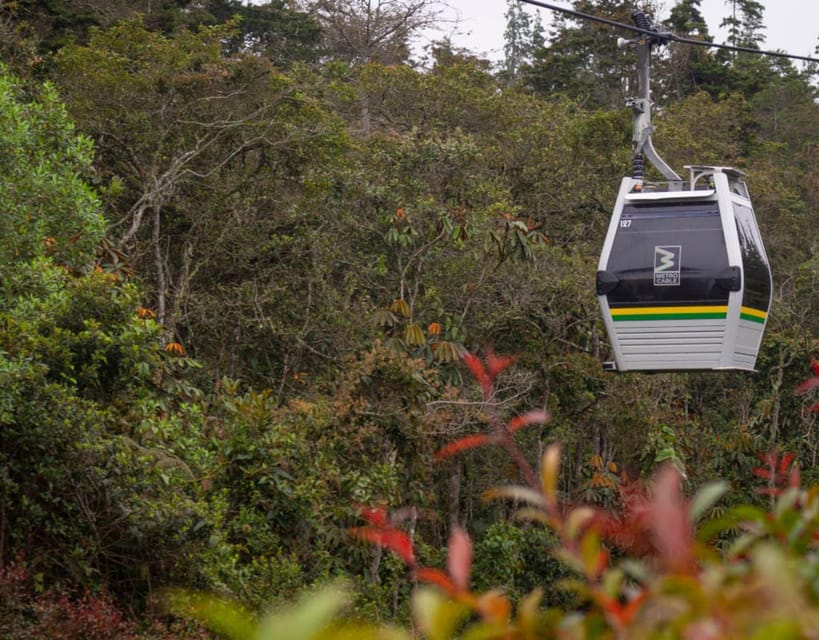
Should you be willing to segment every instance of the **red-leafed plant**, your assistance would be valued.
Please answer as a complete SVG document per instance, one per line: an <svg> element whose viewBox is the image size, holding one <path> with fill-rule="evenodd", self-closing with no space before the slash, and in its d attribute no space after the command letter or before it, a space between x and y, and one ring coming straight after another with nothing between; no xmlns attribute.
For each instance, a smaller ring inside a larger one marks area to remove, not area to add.
<svg viewBox="0 0 819 640"><path fill-rule="evenodd" d="M811 362L811 370L813 375L796 387L794 394L798 396L804 395L819 387L819 361L813 359ZM809 406L807 410L814 413L819 412L819 402L815 402Z"/></svg>
<svg viewBox="0 0 819 640"><path fill-rule="evenodd" d="M495 383L499 374L514 363L514 358L510 356L500 357L489 351L484 362L470 352L463 356L463 360L480 386L491 428L489 433L472 434L458 439L441 448L436 454L437 459L444 459L466 450L487 445L496 445L505 449L517 465L529 486L537 489L538 483L535 472L516 444L513 434L528 425L545 423L550 418L545 410L531 411L506 422L498 415L496 404L492 402L495 391Z"/></svg>
<svg viewBox="0 0 819 640"><path fill-rule="evenodd" d="M201 626L175 620L143 620L142 626L133 620L107 594L87 592L79 596L52 588L43 590L21 557L0 568L0 638L6 640L213 640L214 636Z"/></svg>
<svg viewBox="0 0 819 640"><path fill-rule="evenodd" d="M760 489L774 500L771 512L752 506L737 506L715 521L699 522L729 488L721 482L703 486L692 499L683 495L681 474L671 466L663 467L648 486L624 486L623 513L611 513L587 506L566 504L557 493L561 450L556 443L547 448L537 473L515 443L515 432L524 426L549 420L545 411L536 411L505 421L493 412L496 377L514 360L489 354L484 362L470 353L463 359L480 386L490 420L490 432L464 436L440 449L437 456L442 459L479 446L498 445L509 453L519 468L526 485L491 489L486 498L513 499L519 506L518 517L550 527L559 537L554 553L574 570L577 578L564 581L564 587L577 595L578 608L570 612L547 608L540 588L526 596L516 607L500 589L478 594L470 589L473 547L465 531L455 528L449 540L446 571L419 565L412 540L384 508L363 510L361 515L370 523L353 531L355 536L392 550L406 562L415 581L431 585L415 592L413 606L417 626L428 638L469 637L514 639L555 638L676 638L698 640L729 638L811 638L819 629L819 536L819 487L803 489L793 453L762 456L764 465L753 471L768 484ZM721 554L711 542L728 531L739 531ZM819 372L814 362L814 377L796 389L801 394L819 386ZM615 547L629 554L625 557L613 555Z"/></svg>
<svg viewBox="0 0 819 640"><path fill-rule="evenodd" d="M767 454L759 454L759 458L765 465L752 469L752 473L766 481L768 486L759 488L758 492L772 496L780 495L787 487L798 488L801 484L800 471L798 465L794 462L796 457L793 452L787 452L780 456L777 450Z"/></svg>

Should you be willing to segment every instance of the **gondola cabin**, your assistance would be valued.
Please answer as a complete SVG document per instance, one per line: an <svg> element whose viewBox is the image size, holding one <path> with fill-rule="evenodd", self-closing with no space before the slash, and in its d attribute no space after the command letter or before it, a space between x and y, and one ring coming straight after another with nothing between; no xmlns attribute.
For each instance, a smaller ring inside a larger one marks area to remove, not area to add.
<svg viewBox="0 0 819 640"><path fill-rule="evenodd" d="M617 371L721 369L753 370L770 307L772 284L770 268L742 172L726 167L691 166L689 180L671 184L670 190L654 190L640 179L623 178L598 266L596 291L615 360L606 367Z"/></svg>

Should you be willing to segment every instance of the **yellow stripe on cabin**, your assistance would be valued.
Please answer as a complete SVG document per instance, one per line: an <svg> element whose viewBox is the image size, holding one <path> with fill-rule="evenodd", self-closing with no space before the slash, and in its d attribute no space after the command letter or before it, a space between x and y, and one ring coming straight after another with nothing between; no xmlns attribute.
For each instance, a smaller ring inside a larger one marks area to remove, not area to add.
<svg viewBox="0 0 819 640"><path fill-rule="evenodd" d="M763 320L767 318L767 312L760 310L744 306L741 306L741 313L747 315L754 316Z"/></svg>
<svg viewBox="0 0 819 640"><path fill-rule="evenodd" d="M684 314L715 313L727 313L728 308L727 305L718 305L716 306L667 306L615 308L610 309L612 316L652 315Z"/></svg>

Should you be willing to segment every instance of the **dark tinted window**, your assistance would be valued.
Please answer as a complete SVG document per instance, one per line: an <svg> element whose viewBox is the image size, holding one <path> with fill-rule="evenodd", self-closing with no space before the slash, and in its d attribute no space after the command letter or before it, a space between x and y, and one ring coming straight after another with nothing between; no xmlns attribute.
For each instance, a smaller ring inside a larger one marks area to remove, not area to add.
<svg viewBox="0 0 819 640"><path fill-rule="evenodd" d="M652 203L629 205L625 207L617 230L606 270L620 281L608 297L609 304L646 304L654 302L662 304L727 304L729 290L717 284L716 279L724 276L728 268L728 260L717 202L683 202L679 203Z"/></svg>
<svg viewBox="0 0 819 640"><path fill-rule="evenodd" d="M745 280L742 305L764 311L769 309L772 282L769 266L753 211L749 208L735 203L733 206L742 257Z"/></svg>

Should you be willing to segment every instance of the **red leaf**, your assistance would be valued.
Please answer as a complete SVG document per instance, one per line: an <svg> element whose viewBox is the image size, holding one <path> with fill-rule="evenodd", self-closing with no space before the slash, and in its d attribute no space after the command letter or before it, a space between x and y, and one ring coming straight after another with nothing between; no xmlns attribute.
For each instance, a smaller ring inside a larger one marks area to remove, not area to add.
<svg viewBox="0 0 819 640"><path fill-rule="evenodd" d="M491 380L494 381L498 374L510 366L515 362L515 356L496 356L493 352L489 351L486 358L488 374Z"/></svg>
<svg viewBox="0 0 819 640"><path fill-rule="evenodd" d="M411 540L407 534L396 530L385 530L384 545L401 557L408 565L414 565L415 561L413 545Z"/></svg>
<svg viewBox="0 0 819 640"><path fill-rule="evenodd" d="M603 592L597 592L593 594L594 598L603 609L605 613L615 618L619 621L620 619L621 605L609 595Z"/></svg>
<svg viewBox="0 0 819 640"><path fill-rule="evenodd" d="M467 353L462 356L464 361L483 390L484 395L488 396L491 390L492 382L482 362L478 357L471 353Z"/></svg>
<svg viewBox="0 0 819 640"><path fill-rule="evenodd" d="M380 527L386 527L388 524L388 517L386 509L382 507L360 507L360 515L373 525Z"/></svg>
<svg viewBox="0 0 819 640"><path fill-rule="evenodd" d="M372 543L392 551L400 557L410 566L415 566L415 561L414 552L412 543L409 537L406 533L390 528L378 528L363 527L350 530L353 536Z"/></svg>
<svg viewBox="0 0 819 640"><path fill-rule="evenodd" d="M814 413L819 412L819 402L812 404L808 409L808 412Z"/></svg>
<svg viewBox="0 0 819 640"><path fill-rule="evenodd" d="M595 574L600 575L608 568L610 560L610 555L607 549L603 549L598 552L597 557L597 565L595 568Z"/></svg>
<svg viewBox="0 0 819 640"><path fill-rule="evenodd" d="M794 395L803 395L815 388L819 386L819 377L811 377L806 380L794 389Z"/></svg>
<svg viewBox="0 0 819 640"><path fill-rule="evenodd" d="M801 487L801 473L798 464L793 466L790 474L788 483L790 487L795 488Z"/></svg>
<svg viewBox="0 0 819 640"><path fill-rule="evenodd" d="M436 452L435 457L438 459L444 459L462 451L492 443L493 438L485 434L476 434L464 437L450 443Z"/></svg>
<svg viewBox="0 0 819 640"><path fill-rule="evenodd" d="M627 626L632 620L642 604L646 599L648 595L645 591L639 594L627 603L623 605L613 599L609 596L602 594L598 595L598 600L601 604L606 612L608 614L615 618L620 625Z"/></svg>
<svg viewBox="0 0 819 640"><path fill-rule="evenodd" d="M458 591L455 585L450 578L445 573L438 569L420 567L415 572L416 578L420 581L435 585L451 595L456 595Z"/></svg>
<svg viewBox="0 0 819 640"><path fill-rule="evenodd" d="M497 590L482 593L477 599L475 603L476 610L485 621L491 624L508 626L509 617L511 612L511 605L507 597Z"/></svg>
<svg viewBox="0 0 819 640"><path fill-rule="evenodd" d="M509 432L514 432L522 428L531 424L542 424L548 422L550 418L548 412L541 410L527 412L526 414L517 416L511 420L508 425Z"/></svg>
<svg viewBox="0 0 819 640"><path fill-rule="evenodd" d="M798 466L795 462L796 455L793 451L784 453L780 458L778 452L775 451L768 454L762 454L757 457L768 466L755 468L751 470L757 476L767 481L773 486L778 488L775 495L781 493L780 489L786 486L801 486L801 480ZM769 494L773 494L770 489L760 491Z"/></svg>
<svg viewBox="0 0 819 640"><path fill-rule="evenodd" d="M770 480L773 475L769 469L758 467L751 469L751 471L753 474L765 480Z"/></svg>
<svg viewBox="0 0 819 640"><path fill-rule="evenodd" d="M605 512L598 512L597 519L601 528L601 534L607 542L630 554L637 556L649 555L656 552L656 547L650 533L651 507L646 488L642 482L625 482L619 489L624 507L623 512L617 515Z"/></svg>
<svg viewBox="0 0 819 640"><path fill-rule="evenodd" d="M448 545L447 564L448 571L456 587L462 591L468 591L469 579L471 574L473 550L472 549L472 544L468 535L465 531L459 528L455 528L450 537Z"/></svg>
<svg viewBox="0 0 819 640"><path fill-rule="evenodd" d="M819 376L819 363L816 359L812 359L811 362L811 368L815 376Z"/></svg>
<svg viewBox="0 0 819 640"><path fill-rule="evenodd" d="M783 475L787 472L795 458L795 452L787 452L783 454L778 466L778 470L779 474Z"/></svg>
<svg viewBox="0 0 819 640"><path fill-rule="evenodd" d="M671 569L685 574L696 569L693 554L693 540L691 527L680 489L680 474L671 467L666 467L655 481L655 495L651 505L651 523L661 560Z"/></svg>

